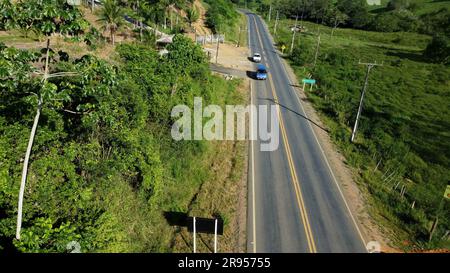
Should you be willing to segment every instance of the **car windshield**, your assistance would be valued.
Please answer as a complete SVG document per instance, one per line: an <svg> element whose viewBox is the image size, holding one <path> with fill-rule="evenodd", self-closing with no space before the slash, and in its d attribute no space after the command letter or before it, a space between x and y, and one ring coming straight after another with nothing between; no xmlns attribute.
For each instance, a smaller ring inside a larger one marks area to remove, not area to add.
<svg viewBox="0 0 450 273"><path fill-rule="evenodd" d="M264 69L258 69L258 71L256 72L261 73L266 73L268 72Z"/></svg>
<svg viewBox="0 0 450 273"><path fill-rule="evenodd" d="M254 54L255 57L260 57L260 54L256 54L258 53Z"/></svg>

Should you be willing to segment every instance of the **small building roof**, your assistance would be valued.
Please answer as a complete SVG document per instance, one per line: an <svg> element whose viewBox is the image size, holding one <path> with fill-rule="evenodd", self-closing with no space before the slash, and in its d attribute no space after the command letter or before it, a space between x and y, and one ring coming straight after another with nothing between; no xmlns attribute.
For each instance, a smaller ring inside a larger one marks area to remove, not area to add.
<svg viewBox="0 0 450 273"><path fill-rule="evenodd" d="M173 42L173 39L174 35L166 35L168 36L164 36L156 40L157 43L164 44L169 44Z"/></svg>

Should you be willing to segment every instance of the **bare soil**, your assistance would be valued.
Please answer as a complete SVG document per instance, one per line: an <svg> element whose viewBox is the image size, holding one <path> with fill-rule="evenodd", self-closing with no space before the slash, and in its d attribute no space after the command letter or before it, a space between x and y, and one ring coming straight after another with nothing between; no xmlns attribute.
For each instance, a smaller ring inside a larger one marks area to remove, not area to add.
<svg viewBox="0 0 450 273"><path fill-rule="evenodd" d="M217 60L218 64L225 67L232 68L243 71L252 71L252 63L249 59L249 51L247 47L236 47L236 45L228 43L219 44L219 52ZM217 44L207 44L203 47L205 51L210 52L211 59L209 60L213 63L217 62L216 61Z"/></svg>
<svg viewBox="0 0 450 273"><path fill-rule="evenodd" d="M194 8L196 9L199 14L199 20L196 22L192 24L192 27L196 29L198 35L209 35L211 34L211 30L208 28L207 27L205 23L206 19L206 10L199 0L195 0L193 3Z"/></svg>

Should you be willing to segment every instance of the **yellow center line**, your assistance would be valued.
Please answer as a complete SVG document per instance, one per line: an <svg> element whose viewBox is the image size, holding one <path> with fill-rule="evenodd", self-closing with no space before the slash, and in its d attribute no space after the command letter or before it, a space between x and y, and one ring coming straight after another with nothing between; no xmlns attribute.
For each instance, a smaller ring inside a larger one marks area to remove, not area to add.
<svg viewBox="0 0 450 273"><path fill-rule="evenodd" d="M300 185L299 181L294 165L291 151L290 146L284 124L280 108L279 107L278 98L276 94L276 90L273 83L271 75L268 75L268 79L271 87L271 91L275 101L277 105L277 109L283 140L285 144L285 149L287 156L292 179L291 181L294 187L296 195L297 203L299 207L301 216L307 239L309 250L312 253L318 252L317 251L314 240L309 221L309 219L304 202ZM262 48L264 47L262 41L261 36L258 29L255 17L253 17L258 38Z"/></svg>

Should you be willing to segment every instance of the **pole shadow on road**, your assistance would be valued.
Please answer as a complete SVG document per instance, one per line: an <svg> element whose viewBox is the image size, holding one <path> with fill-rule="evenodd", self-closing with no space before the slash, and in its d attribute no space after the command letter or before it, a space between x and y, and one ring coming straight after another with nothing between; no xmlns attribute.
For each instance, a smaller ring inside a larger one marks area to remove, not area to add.
<svg viewBox="0 0 450 273"><path fill-rule="evenodd" d="M297 112L291 109L286 106L276 102L273 99L269 98L264 99L273 102L274 104L278 104L281 107L301 117L311 123L315 126L328 133L329 133L329 130L323 127L315 122L309 118L300 113Z"/></svg>

